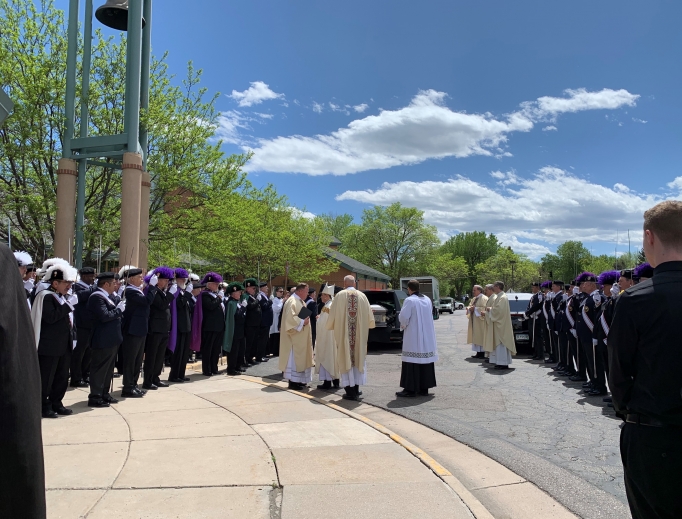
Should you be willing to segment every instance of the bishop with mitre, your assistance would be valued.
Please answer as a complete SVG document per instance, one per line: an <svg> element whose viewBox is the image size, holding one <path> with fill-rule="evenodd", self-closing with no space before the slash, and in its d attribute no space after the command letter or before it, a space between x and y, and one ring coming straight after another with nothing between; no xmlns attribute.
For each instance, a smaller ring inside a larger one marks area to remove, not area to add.
<svg viewBox="0 0 682 519"><path fill-rule="evenodd" d="M337 349L333 331L326 328L326 326L329 316L335 289L334 285L326 285L319 295L324 305L317 318L317 335L315 345L315 370L322 384L318 385L317 388L323 390L327 390L332 388L332 383L334 388L338 388L340 384L339 377L337 372L336 361Z"/></svg>
<svg viewBox="0 0 682 519"><path fill-rule="evenodd" d="M287 300L282 309L281 315L279 368L283 373L283 378L289 381L289 389L301 389L312 381L313 353L312 333L309 317L300 317L302 309L306 307L305 300L308 294L308 285L300 282L296 287L293 295Z"/></svg>

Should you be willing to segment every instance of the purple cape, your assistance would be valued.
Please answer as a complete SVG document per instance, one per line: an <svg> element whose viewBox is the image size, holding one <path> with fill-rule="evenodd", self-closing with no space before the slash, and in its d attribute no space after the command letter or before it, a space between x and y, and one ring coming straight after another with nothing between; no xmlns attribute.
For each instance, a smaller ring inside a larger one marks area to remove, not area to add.
<svg viewBox="0 0 682 519"><path fill-rule="evenodd" d="M195 305L192 326L192 333L190 346L191 350L196 352L200 351L201 346L202 324L203 320L202 297L203 292L201 292L198 297Z"/></svg>

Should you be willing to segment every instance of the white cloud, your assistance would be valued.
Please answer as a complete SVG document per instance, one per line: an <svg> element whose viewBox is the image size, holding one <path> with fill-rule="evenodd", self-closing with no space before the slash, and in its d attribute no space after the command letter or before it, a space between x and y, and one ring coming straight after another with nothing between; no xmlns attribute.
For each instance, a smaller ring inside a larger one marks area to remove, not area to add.
<svg viewBox="0 0 682 519"><path fill-rule="evenodd" d="M633 117L632 119L633 121L638 123L645 124L649 121L645 120L644 120L636 118Z"/></svg>
<svg viewBox="0 0 682 519"><path fill-rule="evenodd" d="M606 89L595 93L580 89L566 91L567 98L542 97L535 101L522 103L521 110L497 118L491 114L473 114L453 111L445 105L446 93L433 90L420 91L406 107L396 110L381 110L379 114L354 120L345 127L326 135L307 136L297 135L260 140L250 166L252 171L264 171L288 173L305 173L311 175L342 175L375 169L384 169L400 165L416 164L431 159L454 157L460 158L476 155L500 157L512 156L505 148L510 133L530 131L538 121L554 121L560 113L594 109L610 109L633 105L638 97L623 90ZM321 114L324 106L313 102L313 110ZM343 109L330 102L330 109Z"/></svg>
<svg viewBox="0 0 682 519"><path fill-rule="evenodd" d="M235 110L221 112L217 117L216 132L215 136L216 140L221 140L225 143L234 144L243 144L243 140L239 133L239 129L250 129L247 118L240 112Z"/></svg>
<svg viewBox="0 0 682 519"><path fill-rule="evenodd" d="M332 111L339 112L341 112L347 115L350 115L350 112L345 108L335 104L331 102L328 103Z"/></svg>
<svg viewBox="0 0 682 519"><path fill-rule="evenodd" d="M544 245L530 242L522 242L518 240L518 237L510 233L497 233L497 237L502 245L506 247L510 246L515 253L524 254L530 258L536 260L547 254L554 252Z"/></svg>
<svg viewBox="0 0 682 519"><path fill-rule="evenodd" d="M519 178L513 173L491 172L492 177L501 181L492 187L462 176L443 181L437 181L385 183L375 190L347 191L337 196L336 200L351 200L374 205L387 205L396 202L423 210L427 222L448 233L481 230L505 236L515 250L514 239L536 240L556 244L572 239L590 242L615 242L619 230L622 242L623 233L629 228L634 244L640 239L643 212L665 198L682 198L682 177L677 178L667 185L673 192L662 195L638 193L621 184L611 188L597 184L555 167L544 167L531 178ZM526 253L543 251L538 244L524 244Z"/></svg>
<svg viewBox="0 0 682 519"><path fill-rule="evenodd" d="M368 104L364 103L361 104L353 106L354 111L358 113L364 113L369 106Z"/></svg>
<svg viewBox="0 0 682 519"><path fill-rule="evenodd" d="M226 96L238 101L239 107L249 107L253 105L260 104L265 100L269 100L283 98L284 94L274 92L267 84L261 81L250 82L250 86L247 90L240 92L233 89L232 94Z"/></svg>
<svg viewBox="0 0 682 519"><path fill-rule="evenodd" d="M273 119L274 115L272 114L263 113L255 112L256 113L254 114L263 119Z"/></svg>
<svg viewBox="0 0 682 519"><path fill-rule="evenodd" d="M556 131L558 130L556 126L552 125L549 125L542 128L542 131Z"/></svg>
<svg viewBox="0 0 682 519"><path fill-rule="evenodd" d="M292 206L288 208L291 212L291 213L294 218L300 218L313 219L317 216L315 214L307 211L303 211L295 207Z"/></svg>
<svg viewBox="0 0 682 519"><path fill-rule="evenodd" d="M312 110L317 113L322 113L324 107L322 104L315 102L313 102Z"/></svg>

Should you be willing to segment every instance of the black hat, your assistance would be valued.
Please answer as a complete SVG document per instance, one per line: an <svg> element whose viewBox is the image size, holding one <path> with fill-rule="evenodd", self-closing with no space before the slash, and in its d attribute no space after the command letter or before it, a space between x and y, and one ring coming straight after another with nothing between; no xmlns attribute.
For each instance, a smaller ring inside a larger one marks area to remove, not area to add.
<svg viewBox="0 0 682 519"><path fill-rule="evenodd" d="M244 282L243 286L246 288L251 287L257 287L258 285L258 281L254 278L248 278L244 280Z"/></svg>
<svg viewBox="0 0 682 519"><path fill-rule="evenodd" d="M308 293L309 295L316 292L316 291L317 290L312 287L310 287L308 291Z"/></svg>
<svg viewBox="0 0 682 519"><path fill-rule="evenodd" d="M29 265L31 266L27 266L27 273L35 272L36 271L36 267L33 265Z"/></svg>
<svg viewBox="0 0 682 519"><path fill-rule="evenodd" d="M532 285L534 287L540 287L540 282L533 282Z"/></svg>
<svg viewBox="0 0 682 519"><path fill-rule="evenodd" d="M118 274L116 274L112 272L101 272L101 273L97 275L97 280L104 280L108 281L111 280L118 279Z"/></svg>
<svg viewBox="0 0 682 519"><path fill-rule="evenodd" d="M628 279L632 279L633 277L633 269L625 269L620 271L620 276L625 278Z"/></svg>
<svg viewBox="0 0 682 519"><path fill-rule="evenodd" d="M565 284L563 288L565 289L563 290L570 290L571 285L569 284Z"/></svg>
<svg viewBox="0 0 682 519"><path fill-rule="evenodd" d="M260 288L267 287L268 285L268 283L266 282L261 282L259 285Z"/></svg>
<svg viewBox="0 0 682 519"><path fill-rule="evenodd" d="M206 288L206 284L198 283L197 284L193 284L193 289L201 289Z"/></svg>
<svg viewBox="0 0 682 519"><path fill-rule="evenodd" d="M139 268L133 268L129 269L126 269L121 277L122 279L126 279L142 274L143 270Z"/></svg>
<svg viewBox="0 0 682 519"><path fill-rule="evenodd" d="M564 286L564 282L559 280L555 280L551 283L554 285Z"/></svg>
<svg viewBox="0 0 682 519"><path fill-rule="evenodd" d="M231 294L235 292L243 291L244 289L243 285L241 283L237 282L231 282L227 287L226 292L227 294Z"/></svg>
<svg viewBox="0 0 682 519"><path fill-rule="evenodd" d="M90 267L84 267L80 269L79 274L82 275L87 275L96 274L96 272L94 268Z"/></svg>

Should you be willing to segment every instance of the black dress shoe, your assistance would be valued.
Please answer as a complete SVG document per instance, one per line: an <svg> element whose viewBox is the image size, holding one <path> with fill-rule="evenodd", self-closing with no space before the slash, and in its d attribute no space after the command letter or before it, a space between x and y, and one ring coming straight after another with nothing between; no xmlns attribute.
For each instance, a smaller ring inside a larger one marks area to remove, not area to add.
<svg viewBox="0 0 682 519"><path fill-rule="evenodd" d="M88 407L101 408L110 407L110 404L102 399L94 400L90 400L89 398L88 403Z"/></svg>
<svg viewBox="0 0 682 519"><path fill-rule="evenodd" d="M342 398L348 400L354 401L358 401L358 396L354 395L351 395L346 393L342 395Z"/></svg>
<svg viewBox="0 0 682 519"><path fill-rule="evenodd" d="M147 390L156 390L159 388L154 384L148 385L144 384L143 383L143 388Z"/></svg>
<svg viewBox="0 0 682 519"><path fill-rule="evenodd" d="M134 389L135 389L141 393L142 393L143 396L146 395L147 391L146 389L143 389L137 386L136 385Z"/></svg>
<svg viewBox="0 0 682 519"><path fill-rule="evenodd" d="M182 382L186 382L191 380L190 379L189 377L185 377L181 379L184 381Z"/></svg>
<svg viewBox="0 0 682 519"><path fill-rule="evenodd" d="M213 376L218 375L219 375L219 372L217 371L213 372L212 373Z"/></svg>
<svg viewBox="0 0 682 519"><path fill-rule="evenodd" d="M243 373L247 371L245 367L241 367L237 370L242 373Z"/></svg>
<svg viewBox="0 0 682 519"><path fill-rule="evenodd" d="M212 375L212 373L201 372L203 373L201 374L207 377L211 377Z"/></svg>
<svg viewBox="0 0 682 519"><path fill-rule="evenodd" d="M576 374L571 377L570 378L571 381L577 382L581 382L586 380L585 378L581 376Z"/></svg>
<svg viewBox="0 0 682 519"><path fill-rule="evenodd" d="M429 396L431 395L428 390L420 390L418 393L419 396Z"/></svg>
<svg viewBox="0 0 682 519"><path fill-rule="evenodd" d="M81 379L82 380L71 381L70 386L70 387L79 388L84 388L89 387L89 385L86 381Z"/></svg>
<svg viewBox="0 0 682 519"><path fill-rule="evenodd" d="M129 391L122 391L121 396L125 398L140 398L144 397L144 393L143 393L139 390L135 388L133 390Z"/></svg>
<svg viewBox="0 0 682 519"><path fill-rule="evenodd" d="M236 370L229 370L229 368L226 372L226 375L231 376L235 376L240 375L240 372Z"/></svg>
<svg viewBox="0 0 682 519"><path fill-rule="evenodd" d="M119 402L119 400L109 395L107 395L102 398L104 401L110 404L115 404Z"/></svg>
<svg viewBox="0 0 682 519"><path fill-rule="evenodd" d="M317 389L320 390L327 390L332 388L332 386L331 381L326 380L321 384L317 385Z"/></svg>
<svg viewBox="0 0 682 519"><path fill-rule="evenodd" d="M334 388L339 388L340 386L340 381L339 379L335 379L332 381Z"/></svg>
<svg viewBox="0 0 682 519"><path fill-rule="evenodd" d="M553 359L549 358L547 359L545 359L544 363L547 364L552 364L556 362Z"/></svg>
<svg viewBox="0 0 682 519"><path fill-rule="evenodd" d="M159 380L153 385L156 385L158 387L169 387L169 384L163 382Z"/></svg>
<svg viewBox="0 0 682 519"><path fill-rule="evenodd" d="M69 409L65 408L62 404L62 406L54 408L52 409L59 415L64 416L68 416L73 414L73 409Z"/></svg>
<svg viewBox="0 0 682 519"><path fill-rule="evenodd" d="M591 390L586 392L588 396L592 396L593 397L598 396L602 396L607 394L607 390L593 389Z"/></svg>
<svg viewBox="0 0 682 519"><path fill-rule="evenodd" d="M612 397L605 397L604 399L603 397L603 402L611 403L612 401Z"/></svg>
<svg viewBox="0 0 682 519"><path fill-rule="evenodd" d="M297 390L299 390L303 388L305 386L302 384L293 382L289 382L288 387L288 389Z"/></svg>
<svg viewBox="0 0 682 519"><path fill-rule="evenodd" d="M590 381L586 381L588 382L584 382L582 385L583 388L592 388L592 382Z"/></svg>
<svg viewBox="0 0 682 519"><path fill-rule="evenodd" d="M493 368L496 370L505 370L509 369L509 366L507 365L497 365Z"/></svg>
<svg viewBox="0 0 682 519"><path fill-rule="evenodd" d="M263 357L259 359L261 363L262 362L268 362L269 360L268 358L264 357Z"/></svg>
<svg viewBox="0 0 682 519"><path fill-rule="evenodd" d="M402 390L403 391L396 392L395 395L399 397L403 397L412 398L416 396L416 393L412 391Z"/></svg>
<svg viewBox="0 0 682 519"><path fill-rule="evenodd" d="M177 378L170 378L169 377L168 382L175 383L180 383L184 382L184 380Z"/></svg>
<svg viewBox="0 0 682 519"><path fill-rule="evenodd" d="M42 412L42 417L45 418L58 418L59 415L52 409L43 409Z"/></svg>

